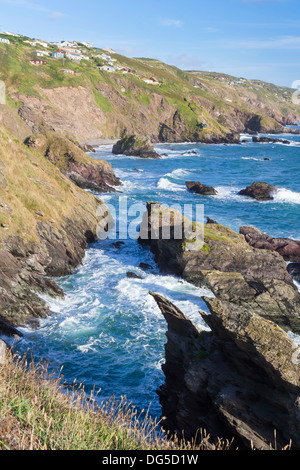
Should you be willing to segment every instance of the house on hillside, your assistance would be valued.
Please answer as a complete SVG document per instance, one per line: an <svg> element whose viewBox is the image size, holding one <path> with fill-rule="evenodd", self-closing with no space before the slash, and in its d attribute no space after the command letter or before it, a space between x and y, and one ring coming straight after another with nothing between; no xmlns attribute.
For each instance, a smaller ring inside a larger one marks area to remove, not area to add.
<svg viewBox="0 0 300 470"><path fill-rule="evenodd" d="M65 57L65 53L56 51L57 52L52 52L51 57L58 58L63 58Z"/></svg>
<svg viewBox="0 0 300 470"><path fill-rule="evenodd" d="M37 50L39 51L35 51L31 54L37 57L39 57L48 56L48 52L42 51L41 51Z"/></svg>
<svg viewBox="0 0 300 470"><path fill-rule="evenodd" d="M61 69L60 72L65 74L68 75L72 76L76 76L75 72L73 70L65 69Z"/></svg>
<svg viewBox="0 0 300 470"><path fill-rule="evenodd" d="M47 62L43 60L37 59L33 59L29 61L32 65L36 65L37 66L43 65L43 66L47 65Z"/></svg>
<svg viewBox="0 0 300 470"><path fill-rule="evenodd" d="M152 77L151 78L147 79L149 78L142 78L142 82L143 81L148 84L157 85L159 85L160 84L158 80L156 78Z"/></svg>
<svg viewBox="0 0 300 470"><path fill-rule="evenodd" d="M0 43L10 44L10 40L5 38L0 37Z"/></svg>
<svg viewBox="0 0 300 470"><path fill-rule="evenodd" d="M116 70L116 68L112 66L106 65L101 65L103 66L99 66L98 69L102 71L111 72L115 72Z"/></svg>

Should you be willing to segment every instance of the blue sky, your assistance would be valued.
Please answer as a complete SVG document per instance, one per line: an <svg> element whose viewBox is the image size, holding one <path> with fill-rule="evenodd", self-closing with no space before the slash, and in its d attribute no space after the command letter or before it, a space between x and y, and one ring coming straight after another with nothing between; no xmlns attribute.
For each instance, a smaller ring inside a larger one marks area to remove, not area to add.
<svg viewBox="0 0 300 470"><path fill-rule="evenodd" d="M123 54L132 57L149 57L156 58L186 70L206 70L226 73L241 77L265 80L280 85L291 86L294 80L300 80L300 27L299 4L296 0L148 0L115 0L111 1L88 0L84 2L47 0L0 0L0 30L17 32L33 37L49 41L68 40L86 41L100 47L110 47Z"/></svg>

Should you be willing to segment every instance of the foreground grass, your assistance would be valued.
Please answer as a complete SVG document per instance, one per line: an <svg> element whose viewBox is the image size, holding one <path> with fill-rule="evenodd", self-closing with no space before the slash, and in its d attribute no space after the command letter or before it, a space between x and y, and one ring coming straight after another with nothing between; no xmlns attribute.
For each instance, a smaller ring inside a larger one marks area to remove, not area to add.
<svg viewBox="0 0 300 470"><path fill-rule="evenodd" d="M64 387L62 379L58 379L48 374L47 367L44 363L27 363L26 359L10 355L5 365L0 366L0 450L7 450L185 450L222 450L230 447L229 443L220 442L215 446L211 447L204 436L201 443L197 445L166 439L161 435L159 423L154 421L146 415L142 420L134 408L127 404L125 399L118 403L113 397L110 402L97 405L94 396L87 397L82 386L71 390Z"/></svg>

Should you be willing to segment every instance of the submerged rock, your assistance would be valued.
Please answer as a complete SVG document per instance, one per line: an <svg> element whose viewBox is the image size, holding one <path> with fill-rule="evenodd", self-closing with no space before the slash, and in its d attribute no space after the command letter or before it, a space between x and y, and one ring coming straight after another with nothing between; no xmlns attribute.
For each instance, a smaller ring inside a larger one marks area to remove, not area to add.
<svg viewBox="0 0 300 470"><path fill-rule="evenodd" d="M300 449L299 427L300 423L300 370L298 357L300 349L278 325L233 304L217 299L204 298L211 314L200 312L211 331L202 331L174 305L160 295L150 292L166 320L168 327L165 349L166 361L163 367L166 382L158 391L162 408L162 415L165 416L164 428L172 434L191 439L199 435L199 430L207 430L209 443L216 444L219 438L233 440L232 447L243 449L261 449L268 450L273 443L275 431L277 448L282 449L292 443L292 448Z"/></svg>
<svg viewBox="0 0 300 470"><path fill-rule="evenodd" d="M248 196L257 200L272 200L274 199L273 194L276 190L276 186L270 185L264 182L259 182L255 181L251 186L247 186L245 189L241 190L238 194Z"/></svg>
<svg viewBox="0 0 300 470"><path fill-rule="evenodd" d="M190 181L185 183L188 189L189 190L197 193L203 195L214 195L218 194L215 188L207 186L199 182L192 182Z"/></svg>
<svg viewBox="0 0 300 470"><path fill-rule="evenodd" d="M291 142L285 139L272 138L266 137L260 137L254 136L256 137L252 137L252 141L255 143L281 143L289 145Z"/></svg>
<svg viewBox="0 0 300 470"><path fill-rule="evenodd" d="M134 156L142 158L153 158L157 159L161 157L154 149L150 139L148 136L136 135L132 135L123 138L116 143L113 147L112 152L115 154L123 154L127 156Z"/></svg>

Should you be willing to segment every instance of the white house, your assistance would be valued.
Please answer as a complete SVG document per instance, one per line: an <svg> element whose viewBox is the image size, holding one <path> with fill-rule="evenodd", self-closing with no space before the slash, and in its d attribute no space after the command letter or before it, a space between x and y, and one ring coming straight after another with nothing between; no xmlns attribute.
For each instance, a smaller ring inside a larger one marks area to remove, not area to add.
<svg viewBox="0 0 300 470"><path fill-rule="evenodd" d="M97 67L100 69L98 70L100 70L108 72L115 72L116 70L116 68L111 66L105 65Z"/></svg>
<svg viewBox="0 0 300 470"><path fill-rule="evenodd" d="M1 38L0 36L0 43L3 43L10 44L10 40L5 38Z"/></svg>
<svg viewBox="0 0 300 470"><path fill-rule="evenodd" d="M43 51L37 50L39 51L34 51L32 54L37 57L41 57L50 55L47 53L49 52Z"/></svg>
<svg viewBox="0 0 300 470"><path fill-rule="evenodd" d="M146 78L142 78L142 82L143 81L148 84L157 85L159 85L159 81L153 77L152 77L148 79Z"/></svg>

